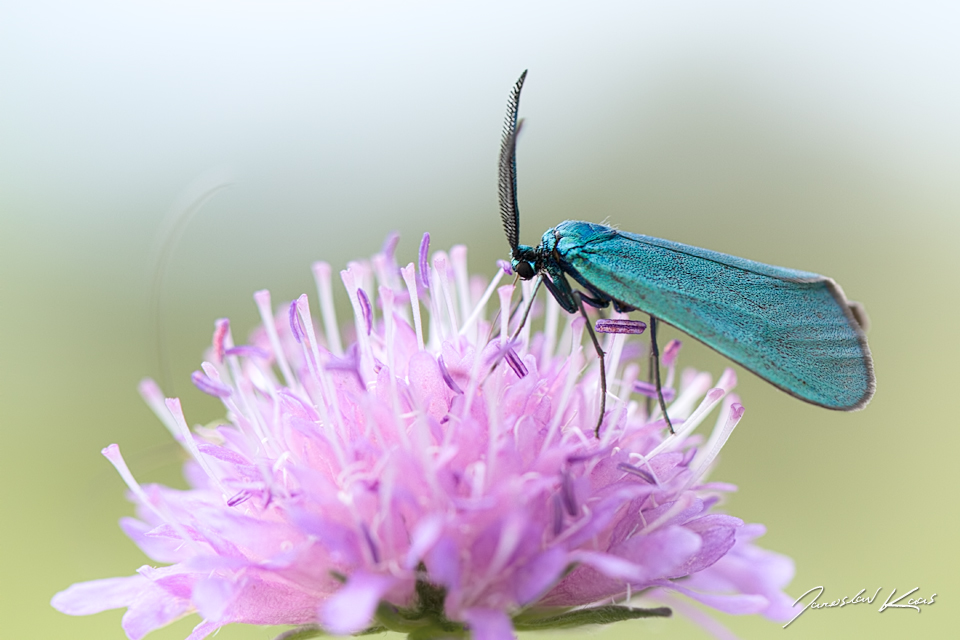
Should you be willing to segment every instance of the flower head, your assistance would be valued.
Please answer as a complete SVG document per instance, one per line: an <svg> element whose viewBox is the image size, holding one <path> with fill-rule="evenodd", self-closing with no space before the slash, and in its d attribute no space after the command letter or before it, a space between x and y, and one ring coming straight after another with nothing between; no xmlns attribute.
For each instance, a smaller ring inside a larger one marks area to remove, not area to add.
<svg viewBox="0 0 960 640"><path fill-rule="evenodd" d="M275 311L267 291L254 294L263 322L245 345L235 345L228 320L216 321L212 347L193 381L200 390L223 400L227 418L222 424L189 429L178 399L165 399L153 381L142 382L141 394L191 458L184 468L191 490L137 484L114 444L103 450L130 488L138 516L120 521L124 530L156 564L141 567L134 576L79 583L53 597L56 609L77 615L126 606L123 627L132 640L193 611L203 618L189 638L196 640L231 622L298 625L342 635L380 628L416 634L506 640L517 630L564 627L670 613L668 609L623 606L635 595L663 605L679 593L726 612L788 617L790 599L780 590L792 578L791 560L752 545L763 528L716 511L727 484L706 482L705 475L744 411L731 390L737 380L730 369L714 384L706 373L676 371L678 341L664 348L666 398L677 433L669 436L658 408L650 414L634 395L652 393L638 378L639 342L627 342L640 328L621 321L599 325L615 332L606 336L608 396L600 437L593 436L599 403L599 360L582 346L585 318L565 315L551 299L535 304L533 283L524 283L520 298L544 316L543 330L535 332L512 311L514 284L498 287L507 269L499 269L490 283L468 276L464 246L430 256L425 235L418 262L399 269L393 258L394 236L370 262L353 262L340 275L350 297L354 320L346 349L335 320L330 266L314 264L322 322L316 322L306 295ZM705 442L693 431L716 409L715 427Z"/></svg>

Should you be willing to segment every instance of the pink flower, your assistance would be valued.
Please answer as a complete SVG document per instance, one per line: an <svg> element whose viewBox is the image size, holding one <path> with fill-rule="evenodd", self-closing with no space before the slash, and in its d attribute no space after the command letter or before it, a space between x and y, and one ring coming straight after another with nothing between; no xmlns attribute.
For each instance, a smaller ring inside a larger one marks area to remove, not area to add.
<svg viewBox="0 0 960 640"><path fill-rule="evenodd" d="M792 576L792 561L752 545L762 528L716 510L731 485L706 482L705 475L742 414L730 369L713 385L709 374L674 370L679 342L666 347L669 412L678 433L669 436L656 408L650 417L635 396L641 342L625 333L606 335L608 398L600 438L593 437L599 402L599 360L581 345L585 319L563 314L550 298L530 316L544 315L543 331L533 332L529 321L511 341L521 314L510 315L514 285L497 287L506 272L499 268L490 284L468 276L464 246L429 256L424 237L418 274L413 264L399 270L393 258L394 237L372 261L351 263L341 274L354 310L353 339L344 350L333 310L329 265L314 264L322 323L315 322L306 295L275 312L266 290L254 295L264 323L244 346L235 346L227 320L218 320L207 360L192 378L198 388L223 400L227 417L221 426L189 428L177 399L164 399L152 380L141 383L142 396L191 457L184 470L192 490L137 484L114 444L103 450L128 484L138 517L121 519L123 529L159 567L144 565L135 575L76 584L52 598L57 610L78 616L126 606L122 627L132 640L194 611L204 618L189 637L196 640L229 623L305 625L297 637L309 637L311 629L347 635L372 629L496 640L511 638L517 630L554 628L670 614L670 609L627 606L635 595L659 603L679 593L729 613L761 613L776 620L789 619L789 599L781 590ZM715 408L718 416L706 441L693 432ZM500 313L490 321L489 300L498 293ZM533 289L525 283L521 298L528 304Z"/></svg>

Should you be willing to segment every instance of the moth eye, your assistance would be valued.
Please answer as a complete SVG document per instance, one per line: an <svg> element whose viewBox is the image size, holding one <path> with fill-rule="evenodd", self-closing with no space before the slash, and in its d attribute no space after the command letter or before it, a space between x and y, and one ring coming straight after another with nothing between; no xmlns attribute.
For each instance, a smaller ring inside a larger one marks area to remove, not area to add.
<svg viewBox="0 0 960 640"><path fill-rule="evenodd" d="M534 269L529 262L525 261L520 261L516 266L516 271L522 280L529 280L534 277L535 273Z"/></svg>

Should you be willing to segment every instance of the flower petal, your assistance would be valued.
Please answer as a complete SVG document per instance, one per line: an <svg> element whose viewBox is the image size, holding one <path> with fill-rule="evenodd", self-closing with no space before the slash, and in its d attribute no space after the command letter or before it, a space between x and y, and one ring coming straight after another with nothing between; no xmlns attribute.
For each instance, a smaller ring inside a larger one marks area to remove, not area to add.
<svg viewBox="0 0 960 640"><path fill-rule="evenodd" d="M104 579L74 584L65 590L58 593L51 599L51 605L63 613L71 615L89 615L111 609L126 607L130 606L149 585L149 581L139 575Z"/></svg>
<svg viewBox="0 0 960 640"><path fill-rule="evenodd" d="M393 579L386 576L357 571L340 590L321 607L320 615L323 627L333 634L346 635L361 631L369 626L377 606L383 596L394 583Z"/></svg>
<svg viewBox="0 0 960 640"><path fill-rule="evenodd" d="M463 616L469 626L471 633L471 640L512 640L516 638L510 619L502 610L479 608L473 608L464 611Z"/></svg>

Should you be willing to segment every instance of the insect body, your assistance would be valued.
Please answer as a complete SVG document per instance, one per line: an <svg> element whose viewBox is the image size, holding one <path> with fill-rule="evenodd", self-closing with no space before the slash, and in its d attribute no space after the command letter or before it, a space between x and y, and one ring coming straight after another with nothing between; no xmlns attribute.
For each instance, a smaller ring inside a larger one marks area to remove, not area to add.
<svg viewBox="0 0 960 640"><path fill-rule="evenodd" d="M657 319L673 325L795 397L826 408L847 411L863 408L874 394L875 382L871 357L864 333L866 316L858 303L850 303L836 282L818 274L772 266L721 253L581 221L565 221L543 234L540 246L532 247L518 244L519 216L516 200L515 142L518 129L516 116L525 73L516 84L509 103L500 162L501 213L512 254L514 271L525 280L538 275L558 303L569 313L583 312L582 301L599 308L612 304L619 311L640 310L650 315L654 358L657 354L655 332ZM658 394L665 418L666 412L656 370ZM586 291L574 292L568 275ZM601 359L604 354L593 336Z"/></svg>

